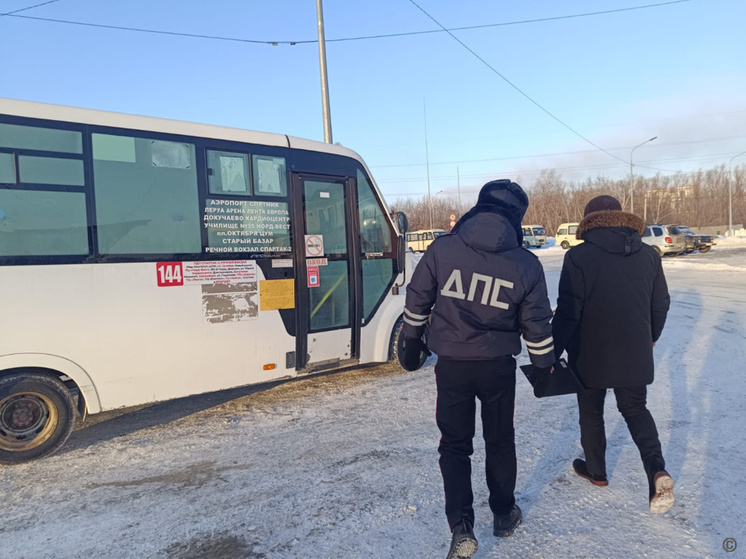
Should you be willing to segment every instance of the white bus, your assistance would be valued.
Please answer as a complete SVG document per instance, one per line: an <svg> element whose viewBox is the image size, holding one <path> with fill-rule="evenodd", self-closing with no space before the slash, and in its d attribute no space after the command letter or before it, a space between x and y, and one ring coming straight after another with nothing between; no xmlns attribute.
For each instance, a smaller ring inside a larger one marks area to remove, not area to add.
<svg viewBox="0 0 746 559"><path fill-rule="evenodd" d="M428 230L421 230L409 232L406 232L407 248L415 252L424 252L435 239L446 234L446 231L441 229L430 229Z"/></svg>
<svg viewBox="0 0 746 559"><path fill-rule="evenodd" d="M69 436L76 418L91 413L358 365L389 361L403 310L406 217L391 214L360 156L343 147L281 135L12 100L0 99L0 410L0 462L13 463L40 457L57 450Z"/></svg>

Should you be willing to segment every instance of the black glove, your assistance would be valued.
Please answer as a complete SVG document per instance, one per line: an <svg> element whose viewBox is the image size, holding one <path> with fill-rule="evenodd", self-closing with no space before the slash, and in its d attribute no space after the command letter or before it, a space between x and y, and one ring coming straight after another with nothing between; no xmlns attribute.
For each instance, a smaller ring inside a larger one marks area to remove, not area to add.
<svg viewBox="0 0 746 559"><path fill-rule="evenodd" d="M531 383L534 389L534 395L537 397L541 397L544 395L550 380L550 376L552 373L553 367L537 367L533 366Z"/></svg>
<svg viewBox="0 0 746 559"><path fill-rule="evenodd" d="M399 354L399 360L402 367L408 371L414 371L420 368L424 362L425 358L431 354L426 345L420 338L403 338L402 349Z"/></svg>

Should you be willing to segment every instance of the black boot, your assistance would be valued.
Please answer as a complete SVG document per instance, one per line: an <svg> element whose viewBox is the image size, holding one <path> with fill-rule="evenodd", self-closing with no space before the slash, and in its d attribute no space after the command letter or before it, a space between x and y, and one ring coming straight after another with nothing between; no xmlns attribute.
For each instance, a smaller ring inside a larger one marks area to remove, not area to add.
<svg viewBox="0 0 746 559"><path fill-rule="evenodd" d="M600 475L592 474L588 471L586 462L580 458L573 461L572 467L576 474L585 479L586 479L596 486L608 486L608 478L604 475Z"/></svg>
<svg viewBox="0 0 746 559"><path fill-rule="evenodd" d="M465 517L462 521L455 525L452 530L452 539L450 548L446 559L467 559L473 556L476 552L478 547L478 543L473 531L472 522Z"/></svg>
<svg viewBox="0 0 746 559"><path fill-rule="evenodd" d="M518 505L514 505L510 513L503 515L494 517L493 530L493 534L498 537L509 537L522 522L522 512Z"/></svg>
<svg viewBox="0 0 746 559"><path fill-rule="evenodd" d="M667 512L673 505L675 501L673 490L674 483L672 478L664 469L654 474L650 490L650 500L649 504L651 512L659 514Z"/></svg>

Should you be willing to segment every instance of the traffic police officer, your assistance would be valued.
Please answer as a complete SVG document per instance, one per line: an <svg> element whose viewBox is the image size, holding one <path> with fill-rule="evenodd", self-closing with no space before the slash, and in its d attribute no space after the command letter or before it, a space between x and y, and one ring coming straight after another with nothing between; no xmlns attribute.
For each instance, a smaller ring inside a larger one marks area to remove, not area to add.
<svg viewBox="0 0 746 559"><path fill-rule="evenodd" d="M542 264L532 253L522 247L522 219L528 207L528 198L519 184L503 179L489 182L481 189L477 204L459 220L451 233L435 240L418 263L407 289L404 313L402 365L409 370L418 369L422 350L428 352L421 337L429 322L428 347L438 355L436 367L437 401L436 420L442 435L439 447L439 462L444 482L446 516L453 534L448 559L471 557L477 550L477 541L473 533L474 516L470 457L473 452L476 398L480 399L486 454L486 474L494 535L504 537L511 535L521 521L521 510L515 502L516 460L513 419L515 395L516 355L520 353L522 334L537 374L549 374L554 361L554 349L550 323L552 316Z"/></svg>

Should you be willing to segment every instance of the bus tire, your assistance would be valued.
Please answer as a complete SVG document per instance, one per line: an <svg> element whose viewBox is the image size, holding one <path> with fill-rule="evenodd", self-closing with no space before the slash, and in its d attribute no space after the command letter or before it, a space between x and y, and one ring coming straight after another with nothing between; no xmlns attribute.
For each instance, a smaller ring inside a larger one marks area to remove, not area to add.
<svg viewBox="0 0 746 559"><path fill-rule="evenodd" d="M706 253L712 248L709 246L705 246L699 248L700 253Z"/></svg>
<svg viewBox="0 0 746 559"><path fill-rule="evenodd" d="M398 362L398 353L400 345L400 338L403 325L403 315L398 318L393 327L389 345L388 356L388 362L392 363L394 362Z"/></svg>
<svg viewBox="0 0 746 559"><path fill-rule="evenodd" d="M561 242L561 247L565 250L569 249L570 246L568 241L565 240Z"/></svg>
<svg viewBox="0 0 746 559"><path fill-rule="evenodd" d="M50 455L59 449L69 437L73 429L75 421L75 403L66 386L57 378L51 375L29 371L13 373L0 378L0 463L9 464L16 464Z"/></svg>

